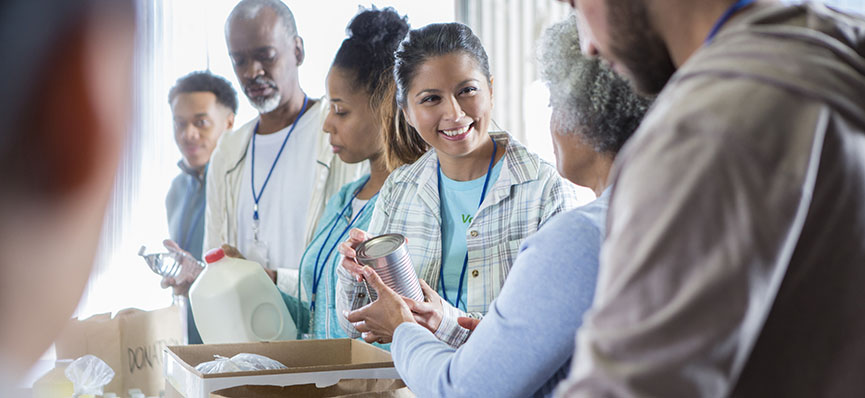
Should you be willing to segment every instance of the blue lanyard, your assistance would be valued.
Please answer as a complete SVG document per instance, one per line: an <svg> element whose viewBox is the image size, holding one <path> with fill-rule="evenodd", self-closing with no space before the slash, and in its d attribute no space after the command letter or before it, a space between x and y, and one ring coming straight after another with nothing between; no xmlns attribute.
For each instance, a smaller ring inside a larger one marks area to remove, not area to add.
<svg viewBox="0 0 865 398"><path fill-rule="evenodd" d="M350 229L363 212L367 206L377 195L377 193L368 201L361 208L344 229L337 237L327 254L323 262L319 261L324 250L332 235L337 225L337 221L340 220L369 180L368 178L357 190L339 214L331 220L332 225L316 257L313 272L313 283L310 304L310 312L314 313L315 309L316 293L327 264L330 257L339 243L341 243L343 237ZM312 313L309 321L312 322Z"/></svg>
<svg viewBox="0 0 865 398"><path fill-rule="evenodd" d="M492 171L497 150L497 144L494 139L491 138L494 147L489 164L478 206L479 209L484 200ZM461 299L463 283L467 269L468 255L468 250L467 250L461 272L460 276L456 301L451 303L455 308L459 308L459 304ZM447 296L444 278L444 261L443 257L441 262L442 266L439 273L442 296L446 301L450 302ZM440 203L442 203L441 196L442 191L440 162L438 162L437 169L438 187L440 198ZM441 236L443 242L445 238L443 231L444 220L442 220L442 231ZM444 212L440 210L441 215L443 216Z"/></svg>
<svg viewBox="0 0 865 398"><path fill-rule="evenodd" d="M714 37L718 32L723 25L737 12L747 6L751 5L756 0L738 0L737 2L728 8L716 22L710 31L708 35L704 41L704 44L708 44Z"/></svg>
<svg viewBox="0 0 865 398"><path fill-rule="evenodd" d="M254 187L255 175L255 142L258 129L260 123L257 122L253 132L252 145L252 158L251 162L252 166L251 175L251 185L254 202L254 207L253 220L259 220L258 205L261 197L266 187L278 161L290 136L295 128L299 120L303 114L307 106L308 98L305 94L302 108L291 126L269 171L262 187L257 195Z"/></svg>

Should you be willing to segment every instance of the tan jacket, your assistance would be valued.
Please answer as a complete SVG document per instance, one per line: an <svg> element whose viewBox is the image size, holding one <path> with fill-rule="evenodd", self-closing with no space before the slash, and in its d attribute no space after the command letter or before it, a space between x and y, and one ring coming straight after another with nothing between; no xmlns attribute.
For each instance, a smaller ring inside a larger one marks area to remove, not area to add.
<svg viewBox="0 0 865 398"><path fill-rule="evenodd" d="M618 157L612 177L614 182L595 300L578 335L571 376L558 392L564 397L865 397L865 179L865 19L841 14L817 4L791 7L779 6L750 10L730 21L710 44L698 50L672 77L638 131Z"/></svg>
<svg viewBox="0 0 865 398"><path fill-rule="evenodd" d="M238 239L236 210L239 198L239 191L245 165L244 161L254 128L259 119L255 118L240 128L223 134L212 156L207 176L207 204L205 214L204 251L226 243L238 247ZM308 209L306 211L306 245L311 240L327 200L345 184L358 178L367 168L366 162L354 165L344 163L331 151L327 134L322 132L317 148L312 149L317 153L316 163L309 166L315 168L315 185ZM297 273L296 264L277 264L277 285L284 291L293 293L296 289ZM328 101L322 98L306 112L305 117L313 116L319 119L319 125L323 124L328 111ZM299 252L296 261L301 261Z"/></svg>

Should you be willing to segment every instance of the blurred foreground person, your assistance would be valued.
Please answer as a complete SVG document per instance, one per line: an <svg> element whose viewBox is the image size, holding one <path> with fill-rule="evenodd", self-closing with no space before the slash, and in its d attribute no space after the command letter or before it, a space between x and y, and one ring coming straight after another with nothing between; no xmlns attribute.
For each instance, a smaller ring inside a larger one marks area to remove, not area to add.
<svg viewBox="0 0 865 398"><path fill-rule="evenodd" d="M865 19L815 4L788 6L771 1L729 0L573 0L594 37L594 49L645 92L661 92L643 124L615 162L607 227L595 302L579 332L574 367L563 396L754 397L865 397L865 288L865 46Z"/></svg>
<svg viewBox="0 0 865 398"><path fill-rule="evenodd" d="M6 57L0 66L2 73L0 107L0 177L4 183L0 193L0 375L0 397L20 396L11 392L14 385L48 347L72 315L88 279L125 138L131 100L130 87L135 19L132 1L70 0L66 1L22 0L0 2L0 37Z"/></svg>

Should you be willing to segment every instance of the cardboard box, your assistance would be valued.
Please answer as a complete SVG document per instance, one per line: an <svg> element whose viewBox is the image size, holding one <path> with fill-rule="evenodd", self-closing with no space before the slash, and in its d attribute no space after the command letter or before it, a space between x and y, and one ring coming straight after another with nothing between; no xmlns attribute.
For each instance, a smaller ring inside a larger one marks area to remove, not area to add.
<svg viewBox="0 0 865 398"><path fill-rule="evenodd" d="M318 389L331 386L348 379L400 379L388 352L360 341L349 339L333 339L329 340L311 340L184 346L168 346L165 351L165 379L177 393L186 398L210 398L211 392L240 386L268 385L281 387L308 384L314 384ZM213 360L215 355L230 357L240 353L250 353L263 355L284 364L288 369L214 374L203 374L194 369L198 364Z"/></svg>
<svg viewBox="0 0 865 398"><path fill-rule="evenodd" d="M414 398L415 396L400 379L370 379L362 380L350 379L343 380L332 386L319 388L312 384L299 385L282 387L274 386L243 386L220 390L210 394L210 398L279 398L289 397L330 398L345 397L358 398Z"/></svg>
<svg viewBox="0 0 865 398"><path fill-rule="evenodd" d="M136 309L128 309L120 311L112 318L110 313L96 315L83 320L73 319L69 322L55 343L58 359L75 359L87 354L95 355L107 363L115 371L115 378L106 386L105 391L124 396L129 389L138 388L148 396L159 396L164 389L163 352L165 346L182 344L184 340L180 311L173 306L153 311L144 311Z"/></svg>

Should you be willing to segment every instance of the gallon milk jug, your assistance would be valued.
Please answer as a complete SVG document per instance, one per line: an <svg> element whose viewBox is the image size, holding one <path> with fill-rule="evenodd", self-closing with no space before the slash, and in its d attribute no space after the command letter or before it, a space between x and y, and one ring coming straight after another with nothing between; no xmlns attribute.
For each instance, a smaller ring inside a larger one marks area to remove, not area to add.
<svg viewBox="0 0 865 398"><path fill-rule="evenodd" d="M205 258L207 265L190 288L189 297L194 319L204 343L209 344L247 342L276 340L292 340L296 338L296 327L276 286L259 264L255 262L226 256L221 248L215 248L206 253Z"/></svg>

